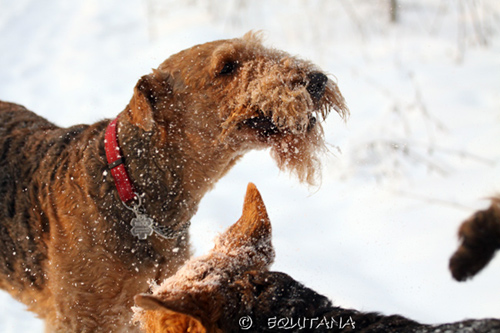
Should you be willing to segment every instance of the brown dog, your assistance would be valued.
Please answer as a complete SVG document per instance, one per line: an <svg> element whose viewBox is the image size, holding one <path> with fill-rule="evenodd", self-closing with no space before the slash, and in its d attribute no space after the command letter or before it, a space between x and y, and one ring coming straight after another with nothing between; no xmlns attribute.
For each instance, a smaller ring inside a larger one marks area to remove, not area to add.
<svg viewBox="0 0 500 333"><path fill-rule="evenodd" d="M173 273L190 256L187 228L201 198L249 150L269 147L279 167L295 174L303 181L313 182L318 171L318 153L324 149L322 129L318 118L325 118L332 109L344 117L348 111L336 84L311 63L294 58L284 52L263 47L257 35L250 33L239 39L223 40L199 45L170 57L149 75L143 76L136 85L131 101L113 122L106 120L94 124L60 128L18 105L0 102L0 287L6 290L46 321L48 331L130 331L132 297L148 289L147 280L165 278Z"/></svg>
<svg viewBox="0 0 500 333"><path fill-rule="evenodd" d="M382 332L386 333L415 332L425 333L438 332L500 332L500 320L492 319L472 320L440 325L425 325L398 315L387 316L376 313L366 313L334 306L327 298L306 287L286 274L267 270L275 257L271 241L271 225L263 202L255 186L250 184L247 190L242 217L216 240L216 245L207 255L192 259L160 285L153 285L153 294L144 294L136 296L135 320L140 324L143 330L149 333L175 333L190 332L194 333L247 332Z"/></svg>
<svg viewBox="0 0 500 333"><path fill-rule="evenodd" d="M478 211L461 225L458 233L461 243L459 247L453 255L450 260L449 266L454 278L459 281L464 281L471 278L486 266L500 247L500 196L492 199L490 207L485 210Z"/></svg>

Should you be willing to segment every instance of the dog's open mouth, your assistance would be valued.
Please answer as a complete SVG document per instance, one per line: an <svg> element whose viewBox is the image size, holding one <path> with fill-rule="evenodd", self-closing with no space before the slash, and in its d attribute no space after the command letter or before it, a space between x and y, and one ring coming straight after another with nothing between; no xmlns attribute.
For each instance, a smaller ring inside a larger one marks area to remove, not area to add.
<svg viewBox="0 0 500 333"><path fill-rule="evenodd" d="M268 136L275 135L280 132L277 126L273 123L272 117L266 116L256 116L243 121L243 124L248 127L256 130L263 135L267 137Z"/></svg>
<svg viewBox="0 0 500 333"><path fill-rule="evenodd" d="M303 125L297 124L294 129L288 127L282 126L277 125L274 121L272 116L267 116L260 112L259 114L253 117L247 119L242 122L243 125L247 127L258 131L262 136L267 137L277 135L281 133L288 133L301 132L305 129L306 131L310 131L315 125L317 120L315 116L309 114L309 120L307 125Z"/></svg>

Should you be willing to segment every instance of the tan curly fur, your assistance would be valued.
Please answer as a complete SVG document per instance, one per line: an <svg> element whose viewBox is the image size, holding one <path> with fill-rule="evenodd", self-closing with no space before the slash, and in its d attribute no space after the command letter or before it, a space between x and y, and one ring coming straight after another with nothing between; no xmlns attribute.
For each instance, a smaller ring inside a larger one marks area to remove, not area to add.
<svg viewBox="0 0 500 333"><path fill-rule="evenodd" d="M207 91L209 95L194 99L189 103L200 110L213 110L214 115L205 115L206 124L220 127L221 131L208 134L209 139L231 141L235 143L247 138L240 134L250 119L268 119L272 121L265 126L273 126L272 130L261 128L258 136L253 132L249 141L254 146L271 147L271 153L280 168L294 173L301 180L312 184L318 179L320 171L319 157L325 148L320 121L325 119L332 110L344 118L348 115L348 108L335 82L328 78L317 97L309 92L313 75L322 72L319 68L310 62L293 57L282 51L264 47L260 33L249 32L240 39L209 43L182 52L173 59L169 59L159 67L158 73L169 73L176 83L178 75L183 78L184 85L177 87L179 92L187 94L194 89ZM185 58L189 58L194 51L208 60L185 65ZM221 75L221 72L228 63L235 67L233 72ZM217 116L217 122L213 123L211 118Z"/></svg>

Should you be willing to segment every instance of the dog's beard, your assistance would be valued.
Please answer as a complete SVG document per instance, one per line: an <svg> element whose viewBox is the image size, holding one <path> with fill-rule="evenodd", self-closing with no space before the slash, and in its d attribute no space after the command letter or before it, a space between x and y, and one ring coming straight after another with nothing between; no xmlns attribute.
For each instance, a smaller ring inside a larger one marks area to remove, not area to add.
<svg viewBox="0 0 500 333"><path fill-rule="evenodd" d="M220 138L222 140L238 137L242 130L251 136L246 137L245 142L255 142L257 149L265 147L271 148L271 156L276 162L280 170L289 172L297 177L299 181L307 183L314 186L320 178L321 174L321 170L320 155L327 150L324 142L322 126L316 118L323 116L317 112L309 113L297 118L293 119L285 117L277 118L272 113L266 114L258 110L252 112L250 117L233 116L232 122L223 132Z"/></svg>
<svg viewBox="0 0 500 333"><path fill-rule="evenodd" d="M280 170L288 171L296 176L301 182L305 182L311 185L315 185L321 178L321 163L320 156L327 151L324 139L323 129L320 122L325 120L331 110L336 111L344 120L348 116L349 112L344 100L336 84L329 82L326 88L322 99L316 103L307 97L307 103L305 103L308 107L313 106L314 111L304 114L298 113L299 117L289 117L282 115L287 120L276 126L280 134L269 136L271 144L271 155L275 160ZM272 114L273 124L275 119L280 119L279 115ZM282 123L286 126L285 130L281 130L280 126Z"/></svg>
<svg viewBox="0 0 500 333"><path fill-rule="evenodd" d="M281 170L289 172L295 175L301 182L305 182L314 186L321 177L321 168L320 155L326 151L326 147L324 141L321 125L317 124L313 129L298 135L290 134L284 134L270 137L271 147L271 155Z"/></svg>

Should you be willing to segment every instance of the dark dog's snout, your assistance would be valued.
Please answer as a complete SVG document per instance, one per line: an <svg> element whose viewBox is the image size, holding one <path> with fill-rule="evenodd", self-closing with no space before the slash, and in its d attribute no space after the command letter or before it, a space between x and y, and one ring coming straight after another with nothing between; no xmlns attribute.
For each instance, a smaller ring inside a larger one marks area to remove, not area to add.
<svg viewBox="0 0 500 333"><path fill-rule="evenodd" d="M323 95L325 91L326 85L328 81L328 77L322 73L318 72L315 72L308 75L309 81L306 88L309 93L313 99L320 100Z"/></svg>

